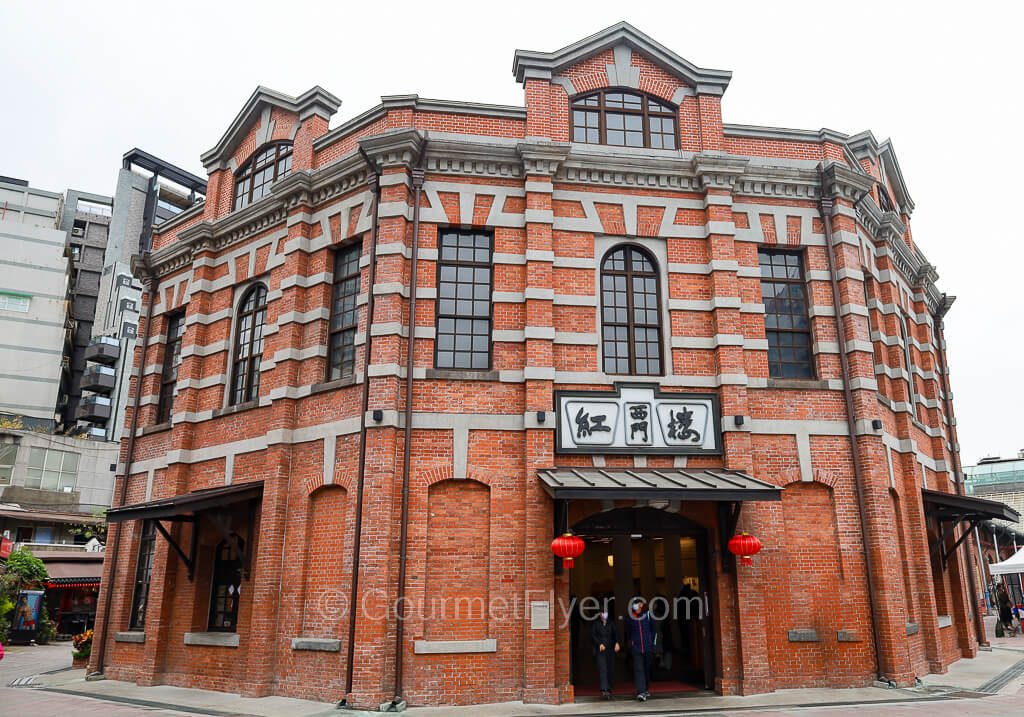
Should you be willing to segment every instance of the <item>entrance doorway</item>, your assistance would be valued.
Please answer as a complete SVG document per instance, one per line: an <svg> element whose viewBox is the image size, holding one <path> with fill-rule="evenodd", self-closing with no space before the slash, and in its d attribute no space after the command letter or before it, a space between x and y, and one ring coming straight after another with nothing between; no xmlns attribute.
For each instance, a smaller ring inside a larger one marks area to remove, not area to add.
<svg viewBox="0 0 1024 717"><path fill-rule="evenodd" d="M610 620L614 619L622 649L615 659L615 694L633 694L632 657L626 642L626 619L629 603L634 595L646 598L658 627L658 641L650 690L654 695L712 689L714 673L712 633L708 609L710 605L706 529L683 516L652 508L621 508L595 514L575 524L572 530L586 542L586 547L570 574L570 594L575 600L570 632L571 675L577 696L599 695L600 685L591 642L591 621L606 605Z"/></svg>

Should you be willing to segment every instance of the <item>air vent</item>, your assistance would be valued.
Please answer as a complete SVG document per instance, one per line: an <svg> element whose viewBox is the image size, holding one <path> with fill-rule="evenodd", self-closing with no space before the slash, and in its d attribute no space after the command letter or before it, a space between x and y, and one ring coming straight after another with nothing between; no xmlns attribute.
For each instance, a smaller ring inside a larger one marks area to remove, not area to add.
<svg viewBox="0 0 1024 717"><path fill-rule="evenodd" d="M72 236L77 237L85 237L85 227L73 227L71 232Z"/></svg>

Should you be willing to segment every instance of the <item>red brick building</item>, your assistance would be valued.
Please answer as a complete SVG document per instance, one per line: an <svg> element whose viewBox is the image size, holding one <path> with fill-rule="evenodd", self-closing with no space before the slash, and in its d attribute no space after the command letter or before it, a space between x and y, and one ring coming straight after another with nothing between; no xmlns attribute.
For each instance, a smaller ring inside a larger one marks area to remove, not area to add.
<svg viewBox="0 0 1024 717"><path fill-rule="evenodd" d="M625 23L552 53L516 51L513 72L525 91L525 108L396 96L329 130L340 100L317 86L296 98L259 87L203 162L210 176L206 201L162 224L137 271L147 290L138 356L142 382L122 452L119 489L91 667L119 679L377 705L399 696L412 704L568 701L595 688L587 629L569 599L613 595L619 617L630 594L698 597L699 616L663 622L673 660L659 660L658 684L745 694L793 687L867 685L880 676L902 685L976 652L976 615L961 521L997 515L1000 505L958 497L956 439L940 325L950 303L910 232L911 199L891 144L872 136L725 124L719 107L731 73L695 66ZM571 571L552 557L551 539L569 527L587 541ZM750 567L737 563L724 544L738 530L757 535L764 546Z"/></svg>

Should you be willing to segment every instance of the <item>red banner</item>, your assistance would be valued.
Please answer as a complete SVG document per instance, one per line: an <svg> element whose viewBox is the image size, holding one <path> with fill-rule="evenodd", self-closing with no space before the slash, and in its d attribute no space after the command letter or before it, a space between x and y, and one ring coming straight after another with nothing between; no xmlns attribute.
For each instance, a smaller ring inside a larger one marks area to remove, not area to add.
<svg viewBox="0 0 1024 717"><path fill-rule="evenodd" d="M0 558L7 558L12 551L14 542L7 538L0 538Z"/></svg>

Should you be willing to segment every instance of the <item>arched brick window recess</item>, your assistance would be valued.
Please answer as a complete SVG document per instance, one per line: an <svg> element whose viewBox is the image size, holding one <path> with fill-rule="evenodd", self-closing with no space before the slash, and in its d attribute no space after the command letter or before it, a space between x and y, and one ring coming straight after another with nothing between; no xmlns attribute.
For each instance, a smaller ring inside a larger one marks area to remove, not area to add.
<svg viewBox="0 0 1024 717"><path fill-rule="evenodd" d="M277 181L290 173L292 166L292 141L281 141L265 145L256 152L252 156L237 172L235 178L234 209L243 208L269 194L271 186Z"/></svg>
<svg viewBox="0 0 1024 717"><path fill-rule="evenodd" d="M661 322L659 276L654 258L642 248L630 245L623 245L610 250L601 263L601 280L603 367L606 374L663 375L661 335Z"/></svg>
<svg viewBox="0 0 1024 717"><path fill-rule="evenodd" d="M653 96L641 93L615 89L606 89L577 97L572 100L570 108L570 119L573 142L656 149L677 149L676 121L678 109Z"/></svg>
<svg viewBox="0 0 1024 717"><path fill-rule="evenodd" d="M234 405L254 400L259 396L260 366L264 342L263 334L266 318L267 288L262 284L256 284L247 291L239 305L232 371L230 404Z"/></svg>

